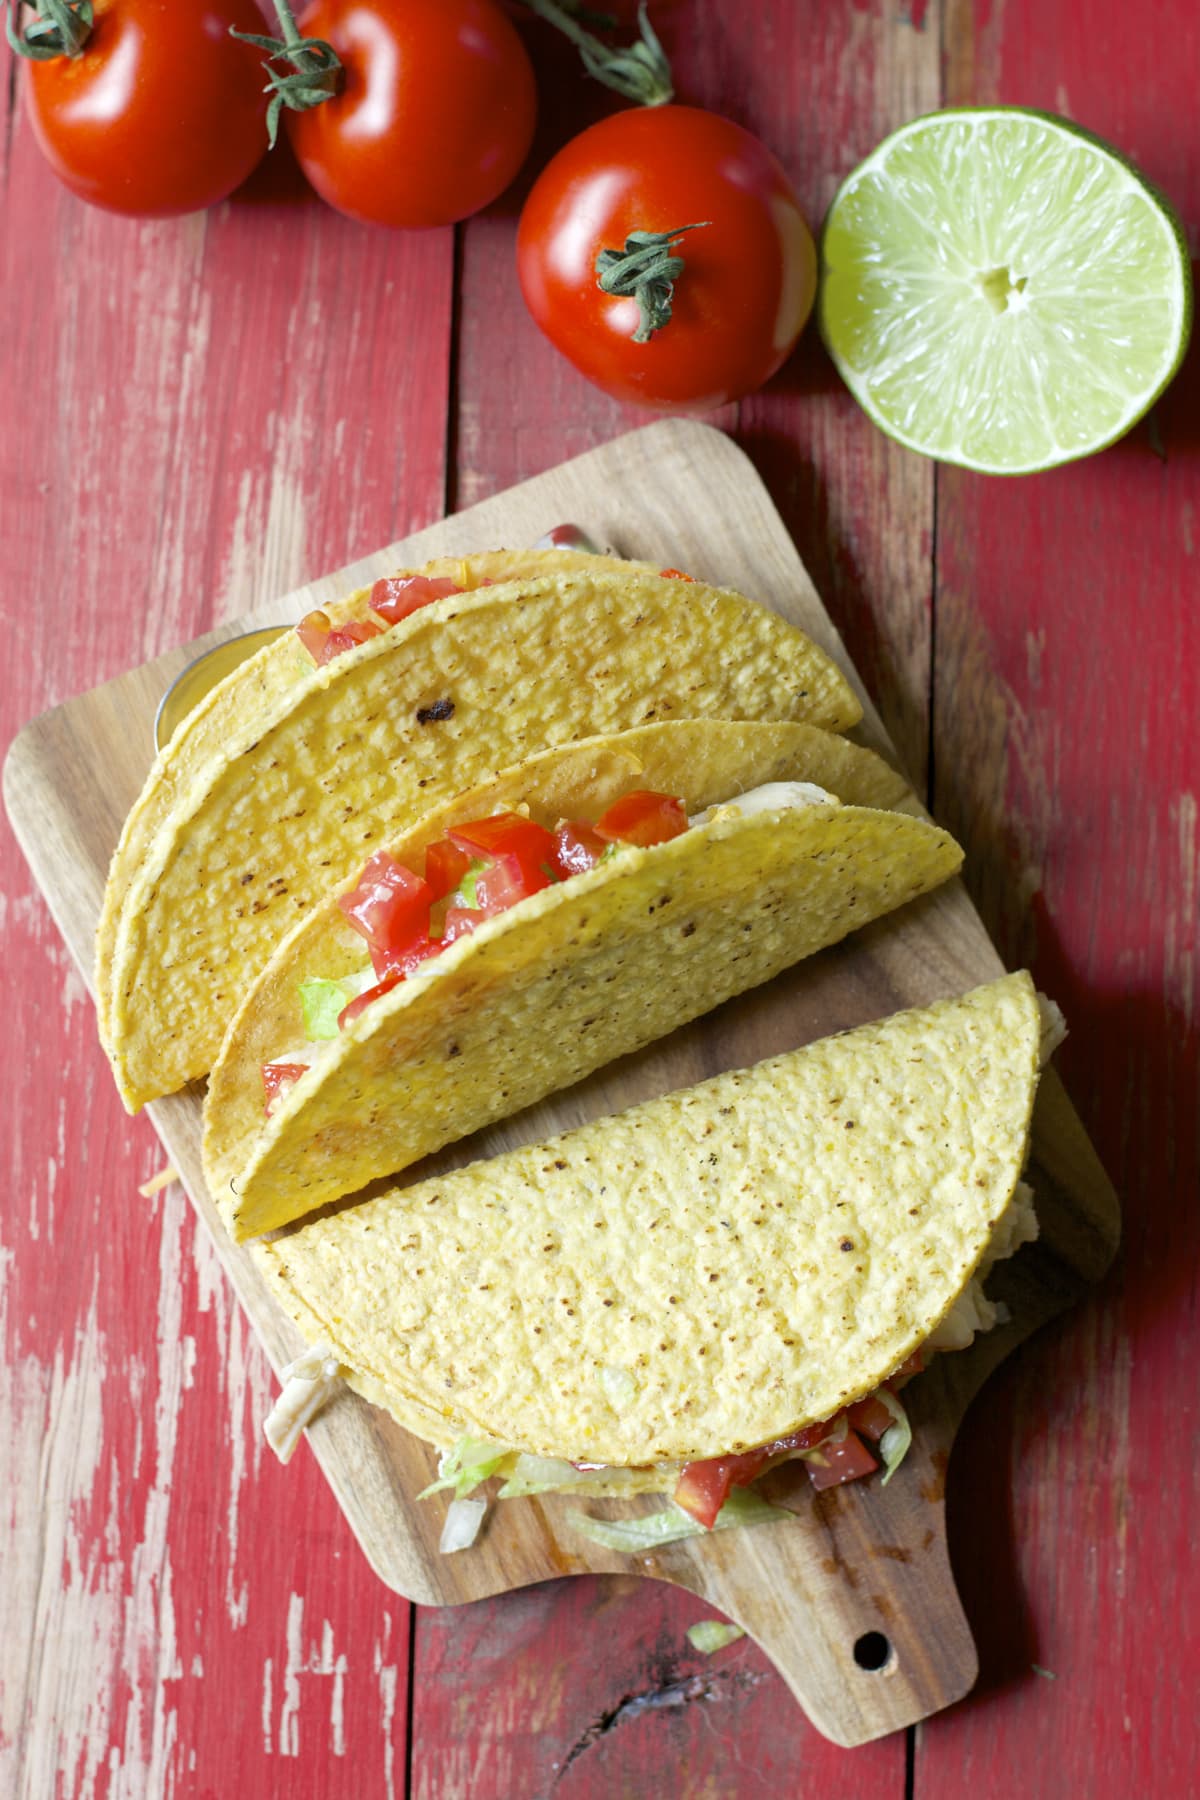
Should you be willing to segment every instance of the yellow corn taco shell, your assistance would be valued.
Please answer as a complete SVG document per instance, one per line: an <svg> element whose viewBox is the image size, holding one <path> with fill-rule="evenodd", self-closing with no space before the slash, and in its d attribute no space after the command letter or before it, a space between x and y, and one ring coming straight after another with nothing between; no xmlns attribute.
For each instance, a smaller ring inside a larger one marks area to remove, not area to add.
<svg viewBox="0 0 1200 1800"><path fill-rule="evenodd" d="M962 996L826 1040L570 1133L385 1195L255 1248L279 1296L308 1336L328 1339L354 1387L443 1438L452 1428L541 1455L626 1466L733 1454L823 1419L877 1387L934 1331L965 1287L1011 1201L1025 1160L1039 1065L1040 1016L1031 979L1018 973Z"/></svg>
<svg viewBox="0 0 1200 1800"><path fill-rule="evenodd" d="M140 796L126 820L109 872L97 938L96 963L97 1008L101 1039L107 1049L111 1041L111 967L118 925L132 885L156 835L210 764L224 762L235 739L250 743L257 733L256 721L267 721L276 705L314 672L308 658L290 633L263 648L217 685L184 721L155 761ZM449 579L466 592L490 584L589 571L655 573L651 565L571 551L525 549L435 559L416 569L396 570L398 578L414 575ZM335 627L353 620L379 622L368 606L372 587L363 587L322 609Z"/></svg>
<svg viewBox="0 0 1200 1800"><path fill-rule="evenodd" d="M413 822L428 807L543 746L666 717L799 718L836 729L854 722L861 710L839 670L810 640L767 610L733 592L648 575L601 572L511 582L436 602L322 668L313 669L228 744L225 756L208 762L155 835L120 910L113 948L108 1050L121 1095L131 1110L211 1068L229 1017L277 943L330 884L358 868L370 849Z"/></svg>
<svg viewBox="0 0 1200 1800"><path fill-rule="evenodd" d="M323 1049L319 1061L264 1120L261 1065L305 1046L299 983L319 975L338 980L369 966L365 945L341 915L336 897L355 885L356 875L328 896L278 949L234 1020L213 1071L205 1108L205 1166L209 1186L238 1238L275 1228L531 1103L673 1029L935 886L958 870L962 852L948 835L922 819L859 804L824 804L753 816L723 817L649 850L634 850L520 903L454 945L422 973L378 999ZM440 809L391 848L397 859L421 871L425 848L453 823L519 804L551 828L560 817L595 818L618 796L640 786L675 792L693 813L771 780L811 781L856 801L892 803L905 797L904 782L872 753L800 725L695 721L651 727L545 753Z"/></svg>

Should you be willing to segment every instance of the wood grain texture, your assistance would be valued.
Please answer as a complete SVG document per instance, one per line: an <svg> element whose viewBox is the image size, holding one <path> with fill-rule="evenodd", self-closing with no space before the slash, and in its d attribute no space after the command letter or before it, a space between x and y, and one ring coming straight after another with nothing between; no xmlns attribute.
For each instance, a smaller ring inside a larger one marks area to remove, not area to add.
<svg viewBox="0 0 1200 1800"><path fill-rule="evenodd" d="M918 1800L972 1791L978 1795L1080 1793L1193 1792L1200 1746L1190 1681L1200 1650L1187 1524L1199 1502L1194 1366L1200 1192L1197 795L1200 791L1200 631L1195 603L1200 362L1195 348L1154 419L1105 456L1016 484L945 471L939 478L934 805L968 848L968 882L1007 955L1030 961L1073 1021L1062 1070L1126 1203L1126 1245L1119 1271L1072 1325L1047 1332L1000 1376L970 1417L951 1470L951 1543L984 1664L980 1697L920 1731L914 1777ZM1194 255L1200 238L1200 136L1190 95L1200 67L1200 22L1193 7L1166 4L1149 17L1113 7L1082 34L1077 10L1061 2L956 3L948 9L949 100L1021 102L1063 112L1124 149L1179 207Z"/></svg>
<svg viewBox="0 0 1200 1800"><path fill-rule="evenodd" d="M274 1385L270 1370L178 1186L147 1205L135 1189L164 1159L147 1125L130 1123L97 1069L84 991L5 824L0 825L0 908L10 1016L0 1130L7 1182L0 1232L0 1580L5 1628L0 1656L0 1792L17 1797L297 1793L300 1768L355 1769L360 1793L403 1794L406 1779L409 1607L373 1580L310 1458L285 1474L263 1450L260 1420ZM89 210L64 193L44 166L8 89L1 146L0 279L6 299L0 438L0 602L9 635L24 645L0 684L0 738L6 743L31 714L442 510L453 261L450 234L408 238L360 231L314 203L284 164L208 216L140 226ZM81 788L100 774L85 757L72 772Z"/></svg>
<svg viewBox="0 0 1200 1800"><path fill-rule="evenodd" d="M803 1478L788 1490L797 1525L694 1540L636 1560L644 1573L702 1594L751 1630L827 1737L852 1745L883 1734L962 1697L975 1679L975 1655L949 1576L944 1544L941 1476L962 1409L986 1367L1103 1270L1119 1230L1115 1200L1051 1079L1035 1122L1030 1178L1040 1198L1042 1242L1005 1272L1013 1325L923 1389L915 1449L895 1482L814 1497ZM669 553L704 580L741 581L852 669L766 493L743 454L709 426L663 422L604 446L291 595L242 623L292 618L397 566L498 542L531 542L546 519L571 516L636 557L651 558L669 532ZM957 881L688 1027L430 1161L426 1173L526 1142L868 1018L960 991L998 973L1001 965ZM572 1531L572 1505L557 1497L497 1509L471 1555L446 1558L437 1549L444 1503L413 1504L433 1473L433 1455L347 1391L311 1426L308 1437L374 1569L405 1596L443 1604L482 1597L552 1575L629 1567ZM5 764L5 800L27 855L78 960L89 963L102 878L122 814L138 792L135 769L121 785L113 718L136 730L148 766L155 695L193 646L58 708L23 731ZM199 1174L199 1096L186 1092L151 1107L155 1124L214 1238L218 1254L277 1363L294 1355L299 1340L266 1293L254 1255L226 1239ZM884 1672L863 1672L853 1654L860 1636L881 1629L893 1648ZM82 746L108 769L102 792L80 792L70 776ZM863 741L888 752L864 693ZM1046 1130L1056 1096L1067 1134ZM878 1563L862 1592L856 1572Z"/></svg>

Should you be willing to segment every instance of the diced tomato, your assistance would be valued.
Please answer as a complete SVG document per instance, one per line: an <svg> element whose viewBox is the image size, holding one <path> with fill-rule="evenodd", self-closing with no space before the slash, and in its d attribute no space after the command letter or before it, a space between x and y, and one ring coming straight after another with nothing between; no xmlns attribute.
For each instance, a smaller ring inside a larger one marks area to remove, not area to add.
<svg viewBox="0 0 1200 1800"><path fill-rule="evenodd" d="M447 945L464 936L469 935L489 916L480 910L456 906L452 906L447 909L443 925L442 944Z"/></svg>
<svg viewBox="0 0 1200 1800"><path fill-rule="evenodd" d="M338 1017L338 1030L343 1030L370 1005L400 983L428 958L439 953L443 947L442 941L423 936L412 941L402 949L380 948L372 944L370 948L371 960L379 981L347 1004Z"/></svg>
<svg viewBox="0 0 1200 1800"><path fill-rule="evenodd" d="M432 844L426 849L425 878L434 900L442 899L458 885L473 860L470 852L453 843L446 837Z"/></svg>
<svg viewBox="0 0 1200 1800"><path fill-rule="evenodd" d="M878 1460L853 1430L849 1430L841 1441L824 1442L817 1453L824 1460L819 1463L810 1458L806 1460L805 1467L814 1488L818 1491L865 1477L879 1468Z"/></svg>
<svg viewBox="0 0 1200 1800"><path fill-rule="evenodd" d="M317 666L323 666L344 652L380 634L382 628L369 621L350 621L334 630L327 614L318 609L304 616L295 629L304 647Z"/></svg>
<svg viewBox="0 0 1200 1800"><path fill-rule="evenodd" d="M556 877L551 862L533 863L519 857L506 855L484 864L475 877L475 896L478 909L489 917L505 911L522 900L554 883Z"/></svg>
<svg viewBox="0 0 1200 1800"><path fill-rule="evenodd" d="M732 1487L747 1485L756 1479L769 1462L794 1452L810 1449L826 1438L837 1420L818 1422L740 1454L685 1463L673 1495L674 1501L710 1530Z"/></svg>
<svg viewBox="0 0 1200 1800"><path fill-rule="evenodd" d="M280 1061L262 1064L261 1071L265 1095L265 1111L268 1116L293 1084L307 1072L307 1064Z"/></svg>
<svg viewBox="0 0 1200 1800"><path fill-rule="evenodd" d="M676 568L670 568L659 571L662 578L681 580L687 582L695 582L696 578Z"/></svg>
<svg viewBox="0 0 1200 1800"><path fill-rule="evenodd" d="M643 789L627 795L608 809L596 823L595 832L601 839L643 846L649 846L670 840L688 829L688 820L685 808L679 798Z"/></svg>
<svg viewBox="0 0 1200 1800"><path fill-rule="evenodd" d="M438 599L464 591L448 578L433 578L416 575L405 578L383 578L374 583L369 604L374 611L390 625L395 625L424 606Z"/></svg>
<svg viewBox="0 0 1200 1800"><path fill-rule="evenodd" d="M875 1442L879 1441L895 1419L884 1403L873 1394L845 1409L850 1428Z"/></svg>
<svg viewBox="0 0 1200 1800"><path fill-rule="evenodd" d="M841 1413L826 1421L819 1421L772 1441L767 1448L772 1456L808 1450L820 1444L833 1431L839 1428Z"/></svg>
<svg viewBox="0 0 1200 1800"><path fill-rule="evenodd" d="M371 946L370 951L373 968L381 981L390 976L406 977L430 957L439 953L443 946L442 940L424 935L412 940L401 949Z"/></svg>
<svg viewBox="0 0 1200 1800"><path fill-rule="evenodd" d="M352 926L365 938L374 950L402 951L419 938L428 936L430 908L433 896L426 882L382 849L375 853L364 866L355 889L340 897L337 903Z"/></svg>
<svg viewBox="0 0 1200 1800"><path fill-rule="evenodd" d="M325 658L324 654L332 623L322 610L314 610L304 615L295 628L298 636L314 662L320 665Z"/></svg>
<svg viewBox="0 0 1200 1800"><path fill-rule="evenodd" d="M519 901L551 885L557 876L553 861L555 842L553 835L543 827L517 813L506 813L452 827L448 834L452 841L486 863L475 879L476 907L488 917L507 909Z"/></svg>
<svg viewBox="0 0 1200 1800"><path fill-rule="evenodd" d="M609 846L588 824L577 822L564 822L555 832L551 862L560 878L565 879L572 875L586 872L597 864Z"/></svg>
<svg viewBox="0 0 1200 1800"><path fill-rule="evenodd" d="M544 827L518 813L509 811L498 813L479 820L460 823L449 828L448 835L454 842L469 850L474 856L495 857L502 855L518 855L528 858L540 856L548 858L553 851L553 835Z"/></svg>
<svg viewBox="0 0 1200 1800"><path fill-rule="evenodd" d="M395 971L384 976L377 984L366 990L348 1003L338 1016L338 1030L343 1031L370 1005L398 985L404 978L403 971Z"/></svg>
<svg viewBox="0 0 1200 1800"><path fill-rule="evenodd" d="M745 1486L755 1479L769 1459L770 1451L765 1447L737 1455L687 1463L681 1472L673 1496L674 1501L707 1529L711 1529L733 1486Z"/></svg>
<svg viewBox="0 0 1200 1800"><path fill-rule="evenodd" d="M910 1357L906 1357L894 1375L887 1376L887 1386L898 1389L928 1367L928 1362L934 1353L922 1344L920 1349L914 1351Z"/></svg>

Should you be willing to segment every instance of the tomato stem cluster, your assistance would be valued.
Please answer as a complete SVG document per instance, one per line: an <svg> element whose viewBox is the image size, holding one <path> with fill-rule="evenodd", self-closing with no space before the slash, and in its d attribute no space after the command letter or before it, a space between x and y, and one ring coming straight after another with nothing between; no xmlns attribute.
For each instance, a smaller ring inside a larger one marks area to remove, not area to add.
<svg viewBox="0 0 1200 1800"><path fill-rule="evenodd" d="M649 21L646 0L641 0L638 11L639 41L630 46L608 47L584 28L576 17L555 0L524 0L525 4L539 17L556 27L576 45L589 75L639 105L658 106L671 102L674 92L669 64L662 46Z"/></svg>
<svg viewBox="0 0 1200 1800"><path fill-rule="evenodd" d="M633 334L633 341L640 344L649 342L654 333L670 323L675 282L686 267L684 260L672 247L685 232L706 227L710 222L704 221L661 233L638 231L627 236L623 250L607 248L600 251L594 264L599 286L608 294L637 299L640 316L638 328Z"/></svg>
<svg viewBox="0 0 1200 1800"><path fill-rule="evenodd" d="M231 27L231 35L266 51L269 59L264 66L268 75L266 92L271 96L267 114L268 137L272 149L276 142L281 112L284 107L297 111L308 110L325 102L339 91L342 80L342 64L332 46L323 39L302 37L287 0L273 0L282 35L278 38L243 32ZM287 71L273 68L274 62L290 65Z"/></svg>
<svg viewBox="0 0 1200 1800"><path fill-rule="evenodd" d="M64 56L75 57L80 54L93 29L95 11L91 0L36 0L36 16L24 30L14 28L14 16L19 20L22 4L34 4L35 0L16 0L12 9L6 6L5 32L8 43L16 54L33 61L47 61Z"/></svg>

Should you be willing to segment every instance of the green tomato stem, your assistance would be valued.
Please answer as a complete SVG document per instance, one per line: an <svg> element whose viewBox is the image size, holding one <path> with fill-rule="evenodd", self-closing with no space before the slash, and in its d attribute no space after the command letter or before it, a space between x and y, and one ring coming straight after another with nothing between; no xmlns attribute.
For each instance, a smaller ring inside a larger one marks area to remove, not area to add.
<svg viewBox="0 0 1200 1800"><path fill-rule="evenodd" d="M587 73L626 98L647 106L663 105L671 101L674 95L670 67L661 44L649 22L646 0L640 0L638 15L639 41L631 46L608 47L584 28L575 17L554 0L523 0L531 11L563 33L579 49Z"/></svg>
<svg viewBox="0 0 1200 1800"><path fill-rule="evenodd" d="M288 0L272 0L282 35L278 38L243 32L230 26L230 34L267 52L264 69L268 77L266 92L271 96L267 113L268 138L272 149L276 142L280 117L284 107L298 111L308 110L327 101L341 90L343 67L333 47L324 40L304 37L298 27ZM284 64L284 68L274 68L272 64Z"/></svg>
<svg viewBox="0 0 1200 1800"><path fill-rule="evenodd" d="M8 44L17 55L32 61L48 61L64 56L72 58L79 56L93 29L95 11L91 0L15 0L13 7L5 6L5 33ZM14 28L14 15L19 22L22 4L35 5L36 17L23 31Z"/></svg>
<svg viewBox="0 0 1200 1800"><path fill-rule="evenodd" d="M674 251L674 245L685 232L706 228L710 222L700 222L665 232L634 231L627 236L623 250L606 248L600 251L595 262L598 285L606 294L637 299L640 319L632 341L639 344L647 342L671 320L674 285L685 268L685 260Z"/></svg>

